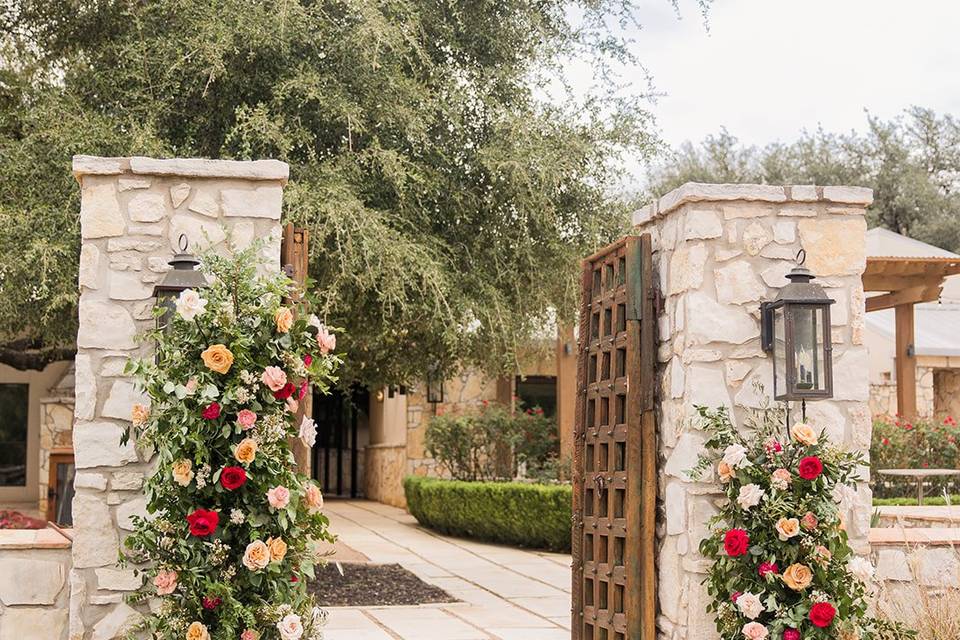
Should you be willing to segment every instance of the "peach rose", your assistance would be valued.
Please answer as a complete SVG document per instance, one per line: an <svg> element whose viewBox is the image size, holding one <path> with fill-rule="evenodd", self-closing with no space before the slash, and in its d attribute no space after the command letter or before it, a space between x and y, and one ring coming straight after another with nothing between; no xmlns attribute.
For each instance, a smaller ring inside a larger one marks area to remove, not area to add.
<svg viewBox="0 0 960 640"><path fill-rule="evenodd" d="M181 459L174 462L171 466L171 472L176 483L184 487L188 486L194 478L194 473L192 470L192 461L185 459Z"/></svg>
<svg viewBox="0 0 960 640"><path fill-rule="evenodd" d="M287 377L283 370L275 366L268 366L265 369L261 377L262 382L272 391L277 391L284 387L287 382Z"/></svg>
<svg viewBox="0 0 960 640"><path fill-rule="evenodd" d="M815 514L808 511L804 515L801 520L801 525L805 531L813 531L818 527L819 521Z"/></svg>
<svg viewBox="0 0 960 640"><path fill-rule="evenodd" d="M289 503L290 493L286 487L282 486L279 486L269 489L266 495L270 506L275 509L281 509L286 508Z"/></svg>
<svg viewBox="0 0 960 640"><path fill-rule="evenodd" d="M820 545L816 547L816 548L814 553L819 563L824 566L829 563L832 558L832 554L826 546Z"/></svg>
<svg viewBox="0 0 960 640"><path fill-rule="evenodd" d="M818 435L811 426L805 423L798 423L791 428L791 435L793 439L802 444L810 446L818 444Z"/></svg>
<svg viewBox="0 0 960 640"><path fill-rule="evenodd" d="M136 403L132 406L131 415L131 420L134 426L142 426L149 419L150 412L148 407L140 403Z"/></svg>
<svg viewBox="0 0 960 640"><path fill-rule="evenodd" d="M232 366L234 359L232 352L223 344L215 344L208 347L201 355L201 357L206 367L211 370L222 374L226 374Z"/></svg>
<svg viewBox="0 0 960 640"><path fill-rule="evenodd" d="M234 456L237 461L245 464L249 464L253 462L256 456L257 448L257 442L250 438L245 438L239 443L237 445L234 450Z"/></svg>
<svg viewBox="0 0 960 640"><path fill-rule="evenodd" d="M284 558L288 549L288 545L280 538L274 538L270 537L266 542L270 552L271 561L281 562Z"/></svg>
<svg viewBox="0 0 960 640"><path fill-rule="evenodd" d="M292 311L288 308L282 307L276 311L274 318L276 327L279 333L288 333L292 327L294 319Z"/></svg>
<svg viewBox="0 0 960 640"><path fill-rule="evenodd" d="M720 481L726 483L735 477L735 471L728 463L724 461L720 461L718 465L718 473Z"/></svg>
<svg viewBox="0 0 960 640"><path fill-rule="evenodd" d="M304 500L310 513L318 513L323 507L324 502L322 494L318 486L312 483L308 483L305 489Z"/></svg>
<svg viewBox="0 0 960 640"><path fill-rule="evenodd" d="M259 634L254 630L250 629L246 629L240 636L240 640L259 640Z"/></svg>
<svg viewBox="0 0 960 640"><path fill-rule="evenodd" d="M783 573L781 577L784 583L790 588L795 591L800 591L806 588L811 584L813 577L811 569L804 564L796 563L789 566Z"/></svg>
<svg viewBox="0 0 960 640"><path fill-rule="evenodd" d="M786 541L798 535L800 528L799 520L796 518L780 518L776 523L775 528L781 541Z"/></svg>
<svg viewBox="0 0 960 640"><path fill-rule="evenodd" d="M271 558L269 549L266 543L261 540L257 540L247 545L243 556L242 562L246 568L252 571L257 571L262 569L269 565Z"/></svg>
<svg viewBox="0 0 960 640"><path fill-rule="evenodd" d="M198 621L195 621L190 624L187 630L186 636L186 640L209 640L210 636L207 627Z"/></svg>
<svg viewBox="0 0 960 640"><path fill-rule="evenodd" d="M162 596L171 594L176 589L178 582L178 575L176 571L168 570L163 570L158 572L153 581L157 594Z"/></svg>

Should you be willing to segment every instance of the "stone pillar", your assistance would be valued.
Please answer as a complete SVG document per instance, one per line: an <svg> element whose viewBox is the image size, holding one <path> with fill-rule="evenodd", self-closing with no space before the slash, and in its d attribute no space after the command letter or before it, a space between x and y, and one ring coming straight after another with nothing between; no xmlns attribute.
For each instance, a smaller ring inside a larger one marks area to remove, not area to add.
<svg viewBox="0 0 960 640"><path fill-rule="evenodd" d="M122 594L140 583L132 571L115 568L122 539L131 532L130 515L145 515L144 476L150 473L153 452L138 449L133 442L121 446L120 437L129 425L132 404L146 401L123 371L128 359L150 355L152 344L138 342L138 334L152 327L153 287L164 275L180 234L186 234L194 254L212 246L218 251L246 248L258 237L266 241L259 255L264 270L279 269L281 198L289 166L273 159L248 162L192 159L110 158L76 156L72 167L82 191L80 216L82 243L79 274L80 291L76 365L74 448L77 472L75 483L73 565L71 576L70 640L112 638L141 614L122 602Z"/></svg>
<svg viewBox="0 0 960 640"><path fill-rule="evenodd" d="M665 509L659 532L659 638L675 640L717 638L712 617L705 612L710 597L701 583L709 566L697 551L708 530L708 520L717 513L718 484L692 481L687 475L704 449L705 435L693 428L694 405L728 406L737 424L772 395L772 361L760 346L759 303L774 298L801 247L807 252L806 264L836 302L832 309L835 398L807 404L808 421L824 427L832 439L852 449L868 452L871 433L866 349L863 345L864 303L861 275L865 267L865 208L872 200L871 190L853 187L686 184L633 215L637 231L652 233L655 263L664 300L663 313L659 320L658 359L662 370L659 423L661 466L659 493ZM869 554L870 490L864 482L846 519L853 549Z"/></svg>

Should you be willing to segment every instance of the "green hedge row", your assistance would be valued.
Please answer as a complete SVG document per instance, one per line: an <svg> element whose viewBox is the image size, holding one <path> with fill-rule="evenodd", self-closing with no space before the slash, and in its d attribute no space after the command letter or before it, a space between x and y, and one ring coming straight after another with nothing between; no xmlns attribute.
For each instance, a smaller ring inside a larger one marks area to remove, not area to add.
<svg viewBox="0 0 960 640"><path fill-rule="evenodd" d="M569 485L547 485L510 482L468 482L408 476L403 483L409 511L422 525L442 533L519 546L569 552L571 544L571 511L572 489Z"/></svg>

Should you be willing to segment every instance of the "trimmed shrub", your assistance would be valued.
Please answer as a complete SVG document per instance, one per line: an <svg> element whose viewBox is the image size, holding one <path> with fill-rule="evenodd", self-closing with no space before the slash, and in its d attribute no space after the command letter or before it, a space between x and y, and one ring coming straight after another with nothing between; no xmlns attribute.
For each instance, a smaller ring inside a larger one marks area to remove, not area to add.
<svg viewBox="0 0 960 640"><path fill-rule="evenodd" d="M569 552L571 545L571 514L572 488L568 485L548 485L511 482L467 482L410 476L403 481L409 512L424 526L442 533L519 546Z"/></svg>

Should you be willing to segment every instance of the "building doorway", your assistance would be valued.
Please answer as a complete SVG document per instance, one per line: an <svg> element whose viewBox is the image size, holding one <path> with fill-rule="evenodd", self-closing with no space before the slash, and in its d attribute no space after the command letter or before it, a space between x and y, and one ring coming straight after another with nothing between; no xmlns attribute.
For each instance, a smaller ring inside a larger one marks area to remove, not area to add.
<svg viewBox="0 0 960 640"><path fill-rule="evenodd" d="M358 498L363 496L364 452L369 443L368 411L369 395L365 389L354 388L348 391L334 390L328 395L315 393L313 397L313 417L317 425L317 439L313 451L312 469L314 479L319 482L326 497Z"/></svg>

